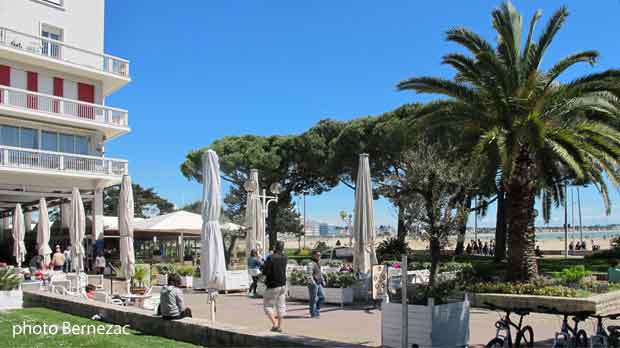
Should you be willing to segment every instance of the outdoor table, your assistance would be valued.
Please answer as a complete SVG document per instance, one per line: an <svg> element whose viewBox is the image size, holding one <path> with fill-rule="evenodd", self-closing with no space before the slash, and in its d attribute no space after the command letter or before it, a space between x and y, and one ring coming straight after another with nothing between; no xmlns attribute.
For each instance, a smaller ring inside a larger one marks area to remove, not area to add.
<svg viewBox="0 0 620 348"><path fill-rule="evenodd" d="M127 303L136 303L139 308L143 308L144 302L147 298L148 299L152 298L152 295L148 294L143 295L137 294L124 294L126 295L121 295L121 298L127 301Z"/></svg>

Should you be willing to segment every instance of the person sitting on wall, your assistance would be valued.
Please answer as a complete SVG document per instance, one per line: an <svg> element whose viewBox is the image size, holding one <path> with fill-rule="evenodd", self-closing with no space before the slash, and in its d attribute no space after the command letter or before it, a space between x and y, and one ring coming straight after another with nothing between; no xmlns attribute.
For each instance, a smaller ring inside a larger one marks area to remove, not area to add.
<svg viewBox="0 0 620 348"><path fill-rule="evenodd" d="M92 284L88 284L85 288L85 293L88 299L94 299L95 292L96 290L96 286Z"/></svg>
<svg viewBox="0 0 620 348"><path fill-rule="evenodd" d="M165 320L172 320L181 319L187 317L192 317L191 309L185 305L182 292L179 288L181 284L181 279L179 275L175 273L168 275L168 284L162 287L160 294L160 303L156 313L163 316L161 317Z"/></svg>

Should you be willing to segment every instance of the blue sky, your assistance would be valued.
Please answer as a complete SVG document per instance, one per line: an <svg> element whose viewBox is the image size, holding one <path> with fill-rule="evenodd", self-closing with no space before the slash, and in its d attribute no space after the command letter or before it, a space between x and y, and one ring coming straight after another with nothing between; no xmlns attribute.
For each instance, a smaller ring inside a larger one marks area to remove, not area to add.
<svg viewBox="0 0 620 348"><path fill-rule="evenodd" d="M490 23L490 12L500 1L400 1L382 2L361 0L321 1L215 1L181 0L165 3L136 1L106 0L106 52L131 60L132 83L108 98L107 105L129 109L132 133L107 143L107 155L129 159L131 173L135 182L156 188L159 193L179 205L198 199L201 187L181 176L179 166L189 150L205 146L221 136L248 134L262 135L300 133L323 118L350 119L358 116L378 114L395 108L404 103L429 100L428 96L395 91L395 83L410 76L419 75L451 76L451 71L439 63L442 55L454 51L455 46L444 41L444 30L454 26L464 26L474 30L490 40L495 40ZM620 66L619 26L620 0L584 1L522 1L513 1L528 23L535 9L541 8L544 13L539 29L559 6L566 3L571 14L543 62L549 64L577 50L598 49L602 55L597 66L570 70L567 79L589 72ZM338 222L338 211L353 207L353 192L346 187L339 187L329 193L307 199L308 218ZM620 223L620 209L614 206L611 216L607 217L595 191L591 188L581 191L584 223ZM380 200L375 203L376 224L395 224L395 211L387 202ZM482 225L494 225L494 208L480 221ZM553 215L552 224L561 224L562 215L558 212ZM618 194L614 192L614 203L620 202Z"/></svg>

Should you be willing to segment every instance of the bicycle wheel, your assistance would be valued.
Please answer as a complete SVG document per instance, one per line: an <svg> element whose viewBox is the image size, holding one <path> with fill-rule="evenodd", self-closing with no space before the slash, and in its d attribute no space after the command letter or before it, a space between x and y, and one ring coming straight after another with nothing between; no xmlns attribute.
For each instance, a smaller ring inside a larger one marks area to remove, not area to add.
<svg viewBox="0 0 620 348"><path fill-rule="evenodd" d="M504 340L500 338L496 337L487 343L486 348L503 348L504 346Z"/></svg>
<svg viewBox="0 0 620 348"><path fill-rule="evenodd" d="M533 328L530 326L525 326L517 333L515 346L517 348L533 348L534 344L534 337Z"/></svg>
<svg viewBox="0 0 620 348"><path fill-rule="evenodd" d="M574 338L575 347L578 348L588 348L588 338L586 333L585 330L579 330Z"/></svg>

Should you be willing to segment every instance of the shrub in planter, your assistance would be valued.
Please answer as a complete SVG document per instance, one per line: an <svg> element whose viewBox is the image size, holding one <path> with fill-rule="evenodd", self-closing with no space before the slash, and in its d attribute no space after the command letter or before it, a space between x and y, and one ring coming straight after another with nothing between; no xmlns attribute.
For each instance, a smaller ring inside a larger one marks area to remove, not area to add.
<svg viewBox="0 0 620 348"><path fill-rule="evenodd" d="M131 281L132 285L129 292L136 294L144 294L146 290L144 283L147 277L147 270L145 266L140 265L136 265L134 270L134 274Z"/></svg>
<svg viewBox="0 0 620 348"><path fill-rule="evenodd" d="M295 251L295 256L305 257L309 257L310 256L312 252L311 249L307 248L301 248Z"/></svg>
<svg viewBox="0 0 620 348"><path fill-rule="evenodd" d="M304 271L298 270L293 270L288 277L289 283L292 286L307 286L308 283L306 279L306 275Z"/></svg>
<svg viewBox="0 0 620 348"><path fill-rule="evenodd" d="M344 263L342 260L332 260L322 259L324 260L320 260L319 264L322 266L333 267L342 267Z"/></svg>
<svg viewBox="0 0 620 348"><path fill-rule="evenodd" d="M592 273L584 268L586 267L582 265L577 265L569 268L565 268L560 272L556 272L553 274L554 278L558 280L560 284L571 287L576 288L580 286L582 282L586 278L590 277Z"/></svg>
<svg viewBox="0 0 620 348"><path fill-rule="evenodd" d="M13 290L18 289L19 285L21 282L21 277L11 269L7 268L2 268L0 271L0 291L9 291Z"/></svg>
<svg viewBox="0 0 620 348"><path fill-rule="evenodd" d="M413 251L409 247L406 241L396 238L390 238L382 241L376 248L376 253L377 259L379 263L390 260L396 260L400 259L402 254L409 254Z"/></svg>
<svg viewBox="0 0 620 348"><path fill-rule="evenodd" d="M330 249L326 242L322 241L318 241L315 245L313 250L317 250L321 252L321 253L326 250Z"/></svg>
<svg viewBox="0 0 620 348"><path fill-rule="evenodd" d="M325 288L350 288L355 283L356 279L354 274L350 272L331 272L329 273L324 273L323 275L326 283Z"/></svg>
<svg viewBox="0 0 620 348"><path fill-rule="evenodd" d="M506 294L527 295L546 296L569 297L578 297L579 293L578 290L564 286L558 285L543 285L532 282L533 283L521 283L499 282L483 282L466 285L466 290L473 293L491 293Z"/></svg>
<svg viewBox="0 0 620 348"><path fill-rule="evenodd" d="M18 289L22 279L20 275L16 274L13 269L5 268L0 269L0 310L17 309L23 307L23 294L21 289Z"/></svg>
<svg viewBox="0 0 620 348"><path fill-rule="evenodd" d="M177 273L180 275L181 279L181 286L190 287L192 287L193 283L193 275L195 274L195 270L193 266L180 266L178 267L177 268Z"/></svg>

